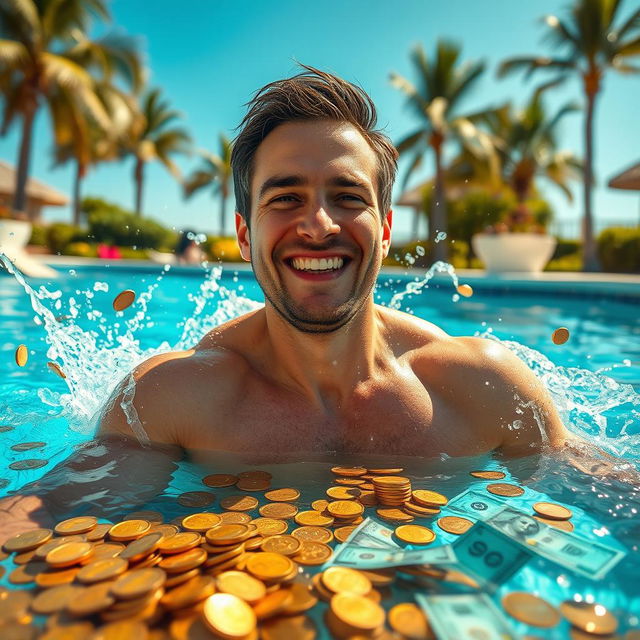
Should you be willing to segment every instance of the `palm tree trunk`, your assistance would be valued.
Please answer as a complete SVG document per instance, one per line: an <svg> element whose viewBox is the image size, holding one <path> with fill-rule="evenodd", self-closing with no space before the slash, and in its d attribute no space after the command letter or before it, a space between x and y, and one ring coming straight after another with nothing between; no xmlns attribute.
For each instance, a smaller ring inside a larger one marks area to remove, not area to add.
<svg viewBox="0 0 640 640"><path fill-rule="evenodd" d="M80 226L80 218L81 212L80 213L81 194L81 182L86 172L86 171L80 162L76 162L76 170L74 178L72 210L73 214L73 224L76 226Z"/></svg>
<svg viewBox="0 0 640 640"><path fill-rule="evenodd" d="M226 206L227 194L225 189L221 189L220 215L220 224L219 235L224 238L226 227Z"/></svg>
<svg viewBox="0 0 640 640"><path fill-rule="evenodd" d="M435 156L436 169L434 186L435 186L431 207L431 218L432 228L430 228L430 235L433 243L433 256L436 261L440 260L444 261L448 260L448 241L442 240L439 242L435 242L438 233L447 233L446 206L444 195L444 190L441 151L442 140L433 145Z"/></svg>
<svg viewBox="0 0 640 640"><path fill-rule="evenodd" d="M142 202L143 192L144 170L144 163L139 157L136 161L134 172L135 194L135 212L138 217L142 217Z"/></svg>
<svg viewBox="0 0 640 640"><path fill-rule="evenodd" d="M26 188L29 170L33 128L34 121L37 108L35 101L33 105L28 107L24 114L23 118L22 137L19 152L13 205L13 209L20 212L26 212L27 197Z"/></svg>
<svg viewBox="0 0 640 640"><path fill-rule="evenodd" d="M592 203L593 171L594 143L593 134L593 124L597 91L587 86L587 107L585 121L585 155L583 185L584 201L584 213L582 230L583 248L583 270L589 272L599 271L600 267L596 249L593 220Z"/></svg>

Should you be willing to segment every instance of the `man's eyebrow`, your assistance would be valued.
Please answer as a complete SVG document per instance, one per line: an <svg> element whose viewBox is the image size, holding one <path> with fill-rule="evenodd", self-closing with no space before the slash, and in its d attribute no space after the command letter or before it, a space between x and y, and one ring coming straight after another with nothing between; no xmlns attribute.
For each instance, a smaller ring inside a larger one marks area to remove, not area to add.
<svg viewBox="0 0 640 640"><path fill-rule="evenodd" d="M274 176L267 179L262 185L259 192L258 200L261 200L267 192L273 189L297 186L306 186L309 182L304 176L298 175L286 175L282 176ZM347 176L337 176L328 180L327 184L331 186L350 187L354 187L363 189L369 193L371 192L370 186L362 180Z"/></svg>

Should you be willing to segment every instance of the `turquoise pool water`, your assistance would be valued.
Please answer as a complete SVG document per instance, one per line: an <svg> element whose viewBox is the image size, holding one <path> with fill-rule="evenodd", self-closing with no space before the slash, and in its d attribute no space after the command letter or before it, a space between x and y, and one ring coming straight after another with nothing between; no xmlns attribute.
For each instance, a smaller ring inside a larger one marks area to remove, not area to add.
<svg viewBox="0 0 640 640"><path fill-rule="evenodd" d="M51 283L33 281L31 293L13 276L0 276L0 329L2 336L3 381L0 390L0 424L9 428L1 434L0 495L6 494L41 478L91 437L95 414L114 386L136 363L156 352L189 347L210 328L261 303L262 295L250 272L163 271L162 267L149 271L79 268L62 270L62 278ZM636 303L605 296L585 297L508 292L477 287L471 299L457 297L449 275L427 280L413 274L382 274L376 292L377 301L404 309L439 325L453 335L482 335L504 341L542 377L570 430L622 460L619 466L640 467L640 330ZM542 455L511 462L492 458L404 461L416 486L436 489L452 499L474 483L484 490L484 483L468 477L471 469L493 468L505 471L508 479L525 487L525 495L509 500L525 511L536 501L549 500L570 506L574 513L573 522L580 536L626 551L626 558L601 580L592 581L538 557L517 573L495 595L519 589L538 593L554 604L576 596L610 607L619 618L622 630L637 626L640 615L640 595L637 585L640 533L640 488L617 480L587 476L573 469L562 456ZM143 506L161 510L168 519L189 512L177 504L174 498L184 491L203 488L201 478L212 470L184 460L176 468L165 491ZM327 464L309 461L271 466L275 486L306 485L308 500L321 497L331 480ZM110 305L114 296L127 287L139 293L136 305L116 316ZM547 638L568 638L566 625L550 630L534 629L511 620L517 631ZM13 361L14 348L22 342L30 348L28 365L18 370ZM47 463L35 470L14 471L8 465L23 459L41 459ZM549 336L559 325L569 328L572 338L563 346L554 345ZM20 452L10 447L32 440L46 443L39 449ZM57 362L68 377L60 380L45 366L48 359ZM75 507L78 513L91 509L91 498ZM66 481L59 471L44 486ZM224 461L232 468L260 461ZM448 534L438 531L440 540L448 542Z"/></svg>

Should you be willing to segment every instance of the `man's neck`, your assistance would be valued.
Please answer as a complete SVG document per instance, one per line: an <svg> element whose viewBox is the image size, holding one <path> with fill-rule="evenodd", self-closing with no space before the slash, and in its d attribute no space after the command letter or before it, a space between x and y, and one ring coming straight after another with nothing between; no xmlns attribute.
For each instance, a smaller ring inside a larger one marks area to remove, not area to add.
<svg viewBox="0 0 640 640"><path fill-rule="evenodd" d="M354 388L361 382L371 377L388 348L384 339L380 318L371 297L360 310L346 325L335 331L327 333L305 333L295 328L283 319L268 302L265 308L267 355L270 363L269 374L288 387L300 392L325 409L338 408L351 396Z"/></svg>

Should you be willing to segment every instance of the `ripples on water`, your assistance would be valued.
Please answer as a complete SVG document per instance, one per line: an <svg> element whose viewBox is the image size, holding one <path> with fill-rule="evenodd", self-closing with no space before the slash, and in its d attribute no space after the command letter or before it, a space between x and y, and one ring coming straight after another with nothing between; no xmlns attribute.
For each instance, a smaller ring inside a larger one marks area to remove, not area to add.
<svg viewBox="0 0 640 640"><path fill-rule="evenodd" d="M66 391L59 392L41 383L37 389L22 386L20 378L5 379L0 397L0 424L13 428L1 434L6 463L25 458L8 450L11 445L30 440L48 440L49 446L25 457L48 457L50 465L37 471L4 472L0 484L3 493L32 480L40 490L55 491L57 486L74 482L85 487L72 510L77 513L110 505L114 514L143 497L129 492L137 483L125 482L116 496L103 481L117 473L117 457L103 460L103 444L87 442L95 430L96 416L117 383L134 367L154 354L193 347L210 329L262 305L221 284L221 267L204 273L198 292L188 297L194 309L182 323L180 335L172 344L165 340L143 348L139 335L155 321L148 314L148 306L170 268L166 268L137 298L134 307L125 313L105 315L91 304L96 293L116 294L106 282L96 282L92 288L63 299L61 292L41 286L34 291L18 273L13 274L31 300L35 323L41 326L47 346L47 358L58 363L66 375ZM640 598L637 586L640 536L640 486L608 477L595 477L573 467L570 452L553 452L510 461L483 456L477 458L393 461L408 468L416 485L434 488L452 497L469 486L469 470L488 467L504 470L512 480L528 488L520 506L546 498L572 507L577 532L586 537L623 545L629 555L602 581L595 583L568 573L560 573L540 559L529 564L509 582L509 591L520 589L541 594L553 602L576 595L628 613L627 625L633 625L640 615ZM537 373L551 393L568 429L619 459L613 466L621 473L637 467L640 456L640 397L630 385L618 383L605 373L555 365L540 352L514 341L502 341ZM274 486L294 484L307 492L308 501L321 497L330 481L329 461L271 465L269 460L225 456L209 462L172 461L157 453L157 475L166 475L167 486L160 496L153 494L153 482L146 483L145 507L160 509L170 518L182 513L174 498L185 490L202 489L201 478L213 469L237 471L244 465L270 468L275 475ZM454 288L459 283L451 266L437 262L421 282L411 282L387 302L392 308L405 309L404 300L420 296L435 273L450 274ZM65 467L38 479L78 448L77 457L97 460L91 472ZM148 449L142 468L151 469ZM393 463L386 458L381 458L382 467ZM483 336L498 340L489 330ZM11 272L13 267L0 257Z"/></svg>

